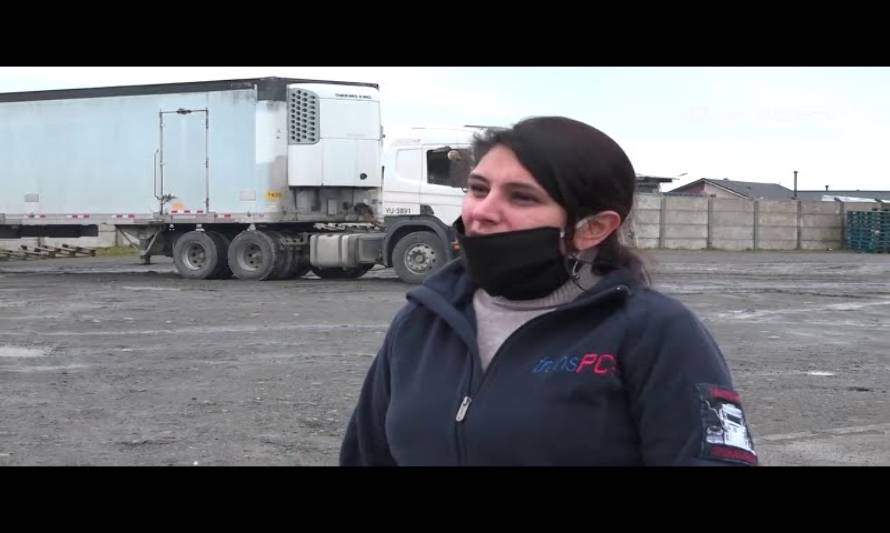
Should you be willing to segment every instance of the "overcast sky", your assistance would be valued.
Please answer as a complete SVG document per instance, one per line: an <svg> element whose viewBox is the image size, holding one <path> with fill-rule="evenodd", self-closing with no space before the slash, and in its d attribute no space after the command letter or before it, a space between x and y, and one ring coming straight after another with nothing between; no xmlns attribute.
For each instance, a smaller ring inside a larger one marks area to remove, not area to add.
<svg viewBox="0 0 890 533"><path fill-rule="evenodd" d="M684 175L663 190L703 177L779 183L791 189L794 169L799 171L798 189L890 189L890 68L802 68L716 68L482 67L57 67L0 67L0 92L275 76L373 82L380 84L384 128L476 124L508 126L524 117L538 115L564 115L589 123L610 135L626 150L638 173L669 177Z"/></svg>

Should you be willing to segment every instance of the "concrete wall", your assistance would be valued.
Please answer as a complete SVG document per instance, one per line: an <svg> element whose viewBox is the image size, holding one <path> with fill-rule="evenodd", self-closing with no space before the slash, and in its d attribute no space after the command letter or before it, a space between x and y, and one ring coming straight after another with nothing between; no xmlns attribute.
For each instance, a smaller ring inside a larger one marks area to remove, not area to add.
<svg viewBox="0 0 890 533"><path fill-rule="evenodd" d="M710 229L710 248L726 250L750 250L754 248L754 203L744 199L714 198L711 202L709 225Z"/></svg>
<svg viewBox="0 0 890 533"><path fill-rule="evenodd" d="M708 237L708 198L695 197L663 196L661 235L661 247L669 249L707 249Z"/></svg>
<svg viewBox="0 0 890 533"><path fill-rule="evenodd" d="M797 204L793 201L780 201L760 200L757 204L758 215L757 220L757 238L756 249L767 250L791 250L797 248Z"/></svg>
<svg viewBox="0 0 890 533"><path fill-rule="evenodd" d="M640 193L635 196L635 206L628 224L630 228L630 243L639 248L659 248L661 217L661 201L663 196L659 194Z"/></svg>
<svg viewBox="0 0 890 533"><path fill-rule="evenodd" d="M842 230L843 224L841 218L842 207L840 202L808 202L800 202L800 248L806 250L816 250L837 249L841 248Z"/></svg>
<svg viewBox="0 0 890 533"><path fill-rule="evenodd" d="M666 196L658 194L638 194L631 222L631 241L639 248L755 250L836 250L844 247L845 212L867 210L877 207L875 203L852 203L784 200L780 201L764 200L755 201L733 198L678 196Z"/></svg>

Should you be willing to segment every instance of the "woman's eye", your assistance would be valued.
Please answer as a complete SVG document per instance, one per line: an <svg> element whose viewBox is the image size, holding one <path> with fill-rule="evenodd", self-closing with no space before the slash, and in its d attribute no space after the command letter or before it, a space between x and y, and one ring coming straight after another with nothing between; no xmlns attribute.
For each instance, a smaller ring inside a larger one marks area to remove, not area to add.
<svg viewBox="0 0 890 533"><path fill-rule="evenodd" d="M534 196L522 193L513 193L512 196L513 200L522 203L537 203L538 199Z"/></svg>

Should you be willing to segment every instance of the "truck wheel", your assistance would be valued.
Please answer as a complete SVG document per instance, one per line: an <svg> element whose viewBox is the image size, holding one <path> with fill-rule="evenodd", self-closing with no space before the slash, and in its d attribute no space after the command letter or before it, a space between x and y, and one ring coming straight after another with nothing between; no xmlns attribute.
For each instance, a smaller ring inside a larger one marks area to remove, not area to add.
<svg viewBox="0 0 890 533"><path fill-rule="evenodd" d="M242 231L232 241L228 250L228 260L229 266L236 277L243 280L256 280L261 281L273 278L279 264L281 252L278 240L263 231Z"/></svg>
<svg viewBox="0 0 890 533"><path fill-rule="evenodd" d="M320 278L325 279L356 279L360 277L370 270L374 265L359 265L361 266L350 268L321 268L313 266L310 267L311 271Z"/></svg>
<svg viewBox="0 0 890 533"><path fill-rule="evenodd" d="M301 278L311 271L311 265L309 261L308 254L302 249L295 249L294 260L297 266L293 278Z"/></svg>
<svg viewBox="0 0 890 533"><path fill-rule="evenodd" d="M220 258L217 272L212 277L215 279L228 279L232 277L232 272L228 264L228 249L230 245L230 240L228 237L221 233L213 231L205 231L205 233L213 239L217 246L218 254Z"/></svg>
<svg viewBox="0 0 890 533"><path fill-rule="evenodd" d="M428 231L416 231L408 234L399 239L394 248L392 258L392 264L396 273L401 280L410 284L420 284L431 274L443 266L448 261L443 244L436 234Z"/></svg>
<svg viewBox="0 0 890 533"><path fill-rule="evenodd" d="M291 248L287 248L285 255L286 261L283 269L279 274L278 279L291 279L295 278L299 268L297 261L297 253Z"/></svg>
<svg viewBox="0 0 890 533"><path fill-rule="evenodd" d="M278 260L273 276L267 279L283 280L293 278L297 268L295 254L293 249L284 247L279 243L283 236L279 231L264 231L275 240L280 249Z"/></svg>
<svg viewBox="0 0 890 533"><path fill-rule="evenodd" d="M206 232L200 231L189 231L177 239L173 250L174 263L180 275L188 279L211 279L219 273L220 263L224 261L222 254L226 252L213 237Z"/></svg>

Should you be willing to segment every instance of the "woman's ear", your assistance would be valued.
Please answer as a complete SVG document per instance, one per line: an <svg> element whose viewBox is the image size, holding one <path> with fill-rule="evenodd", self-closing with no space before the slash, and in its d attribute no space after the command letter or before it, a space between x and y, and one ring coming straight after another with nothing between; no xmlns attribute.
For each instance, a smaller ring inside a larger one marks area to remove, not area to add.
<svg viewBox="0 0 890 533"><path fill-rule="evenodd" d="M585 218L580 222L576 226L572 243L577 251L582 251L597 246L616 230L622 224L621 216L615 211L607 210Z"/></svg>

